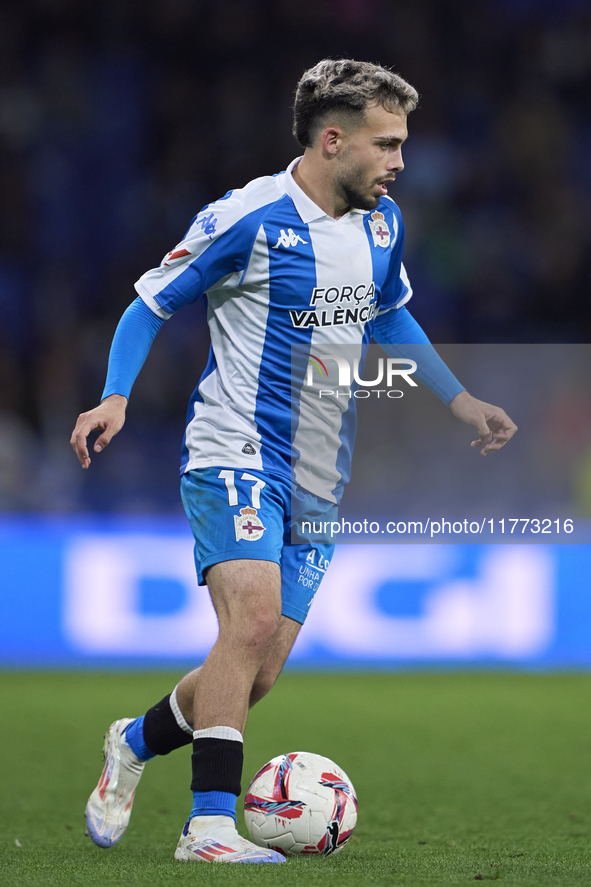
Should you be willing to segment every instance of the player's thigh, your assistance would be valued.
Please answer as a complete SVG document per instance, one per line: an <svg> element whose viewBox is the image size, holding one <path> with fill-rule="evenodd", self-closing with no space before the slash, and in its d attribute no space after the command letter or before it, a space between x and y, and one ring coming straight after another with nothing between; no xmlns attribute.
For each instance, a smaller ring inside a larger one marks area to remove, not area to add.
<svg viewBox="0 0 591 887"><path fill-rule="evenodd" d="M274 637L278 629L281 616L281 574L279 565L271 561L244 559L218 562L206 570L206 579L211 599L217 615L221 632L230 631L234 635L244 635L251 634L262 637Z"/></svg>
<svg viewBox="0 0 591 887"><path fill-rule="evenodd" d="M248 625L259 625L275 632L280 611L281 588L280 567L285 521L285 492L282 485L261 471L217 468L195 469L182 477L181 484L181 497L195 537L195 561L199 583L208 586L222 629L240 625L245 618Z"/></svg>
<svg viewBox="0 0 591 887"><path fill-rule="evenodd" d="M195 538L195 559L199 584L206 585L205 572L217 563L235 560L256 560L280 563L285 521L285 505L283 496L278 494L272 481L265 479L263 472L217 468L191 470L181 478L181 498Z"/></svg>

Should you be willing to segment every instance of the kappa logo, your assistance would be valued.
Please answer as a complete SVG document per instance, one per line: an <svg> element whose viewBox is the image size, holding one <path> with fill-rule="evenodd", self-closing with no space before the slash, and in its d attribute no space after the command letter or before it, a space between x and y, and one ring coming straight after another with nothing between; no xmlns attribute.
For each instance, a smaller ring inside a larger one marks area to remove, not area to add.
<svg viewBox="0 0 591 887"><path fill-rule="evenodd" d="M256 541L261 538L266 528L262 524L259 518L257 520L257 509L250 507L240 508L240 515L234 515L236 541L244 540L249 541Z"/></svg>
<svg viewBox="0 0 591 887"><path fill-rule="evenodd" d="M288 248L297 246L298 243L307 244L308 242L294 232L292 228L288 228L287 234L284 229L281 229L279 239L273 249L277 249L281 246Z"/></svg>
<svg viewBox="0 0 591 887"><path fill-rule="evenodd" d="M218 221L217 217L215 217L213 212L210 212L209 215L196 219L195 223L196 227L200 226L204 232L209 238L211 240L216 231L216 226Z"/></svg>
<svg viewBox="0 0 591 887"><path fill-rule="evenodd" d="M391 233L386 222L383 213L374 210L369 221L369 226L371 230L373 239L374 246L379 246L385 248L389 246L391 237Z"/></svg>

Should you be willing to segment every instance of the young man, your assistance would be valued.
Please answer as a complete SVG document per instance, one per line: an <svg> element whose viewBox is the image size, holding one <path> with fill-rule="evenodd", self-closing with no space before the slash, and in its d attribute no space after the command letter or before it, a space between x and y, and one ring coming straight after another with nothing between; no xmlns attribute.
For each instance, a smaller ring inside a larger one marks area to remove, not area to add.
<svg viewBox="0 0 591 887"><path fill-rule="evenodd" d="M305 151L280 175L255 180L198 213L181 243L135 284L140 297L124 313L113 341L102 404L79 418L70 441L84 469L91 465L86 440L91 431L101 429L93 451L100 452L123 427L128 395L158 329L177 309L206 295L211 343L210 360L189 404L181 470L182 497L195 537L195 556L199 583L207 583L219 622L219 636L203 665L183 678L172 692L140 718L115 721L105 738L105 768L87 806L88 834L101 847L114 845L127 826L135 789L146 761L193 741L193 805L174 856L182 861L283 862L281 854L256 847L239 836L235 827L235 803L240 791L243 735L249 708L271 689L306 617L314 587L297 582L300 565L313 563L318 587L334 547L325 543L290 544L291 495L315 495L317 505L336 503L349 474L354 398L337 417L340 424L332 451L329 436L316 477L291 465L292 444L302 453L307 445L302 416L296 411L292 429L290 347L362 346L373 336L390 353L404 356L404 343L422 343L426 351L416 374L464 421L475 426L480 438L472 443L485 455L502 447L517 429L502 409L478 401L466 392L428 344L428 339L404 306L412 294L402 262L403 225L399 210L387 194L387 186L403 168L401 149L407 134L407 114L416 107L417 92L401 78L380 66L349 60L323 60L303 75L296 92L293 132Z"/></svg>

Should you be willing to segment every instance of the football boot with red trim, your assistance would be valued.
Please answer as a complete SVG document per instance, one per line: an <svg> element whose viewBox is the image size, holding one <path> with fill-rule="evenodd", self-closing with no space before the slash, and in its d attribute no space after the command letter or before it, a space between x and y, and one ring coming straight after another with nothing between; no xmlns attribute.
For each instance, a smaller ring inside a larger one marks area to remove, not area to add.
<svg viewBox="0 0 591 887"><path fill-rule="evenodd" d="M136 756L126 741L125 730L135 719L128 718L115 721L106 733L103 750L104 766L97 786L91 794L86 807L87 834L98 847L107 848L119 841L128 825L136 788L143 771L145 763Z"/></svg>
<svg viewBox="0 0 591 887"><path fill-rule="evenodd" d="M183 861L200 862L249 863L252 864L275 863L285 862L285 858L281 853L257 846L239 835L232 817L221 815L215 816L196 816L187 822L181 835L175 854L175 859Z"/></svg>

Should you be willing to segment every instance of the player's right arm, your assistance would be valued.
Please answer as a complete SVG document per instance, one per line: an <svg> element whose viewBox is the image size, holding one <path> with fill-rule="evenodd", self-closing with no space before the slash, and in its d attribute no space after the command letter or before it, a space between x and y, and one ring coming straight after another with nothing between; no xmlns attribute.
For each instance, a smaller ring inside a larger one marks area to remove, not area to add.
<svg viewBox="0 0 591 887"><path fill-rule="evenodd" d="M96 430L102 431L93 446L94 452L99 453L121 429L125 421L125 412L131 388L146 358L156 334L165 321L156 316L139 297L128 308L121 318L114 337L110 352L106 383L101 402L97 407L79 416L70 442L83 469L87 469L91 463L87 440L89 435Z"/></svg>

